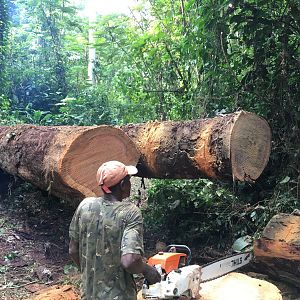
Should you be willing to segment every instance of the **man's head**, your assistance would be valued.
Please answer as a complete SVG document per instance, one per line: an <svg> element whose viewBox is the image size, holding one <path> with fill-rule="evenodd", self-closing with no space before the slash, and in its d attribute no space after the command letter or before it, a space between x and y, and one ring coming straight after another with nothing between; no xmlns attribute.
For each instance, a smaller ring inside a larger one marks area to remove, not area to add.
<svg viewBox="0 0 300 300"><path fill-rule="evenodd" d="M131 189L130 180L130 175L135 175L138 171L135 166L127 166L122 163L118 161L109 161L102 164L99 168L96 175L97 183L102 189L104 193L109 194L115 189L115 187L119 185L121 191L124 194L122 198L128 197L130 194L130 187Z"/></svg>

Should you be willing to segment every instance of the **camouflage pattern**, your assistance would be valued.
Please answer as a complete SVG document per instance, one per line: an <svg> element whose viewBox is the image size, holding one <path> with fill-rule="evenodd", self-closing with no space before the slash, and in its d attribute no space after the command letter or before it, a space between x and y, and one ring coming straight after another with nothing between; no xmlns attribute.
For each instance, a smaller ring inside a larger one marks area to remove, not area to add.
<svg viewBox="0 0 300 300"><path fill-rule="evenodd" d="M71 222L70 227L69 234L71 238L79 243L80 266L82 274L81 294L82 300L135 300L137 292L135 282L132 275L125 271L120 264L120 259L123 254L134 253L143 255L143 222L140 210L136 206L129 202L111 202L101 198L86 198L81 202L76 211Z"/></svg>

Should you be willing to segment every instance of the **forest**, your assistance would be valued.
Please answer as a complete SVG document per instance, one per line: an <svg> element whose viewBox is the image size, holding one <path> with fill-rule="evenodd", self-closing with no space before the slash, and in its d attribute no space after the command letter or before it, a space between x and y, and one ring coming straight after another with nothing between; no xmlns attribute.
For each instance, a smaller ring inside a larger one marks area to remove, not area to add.
<svg viewBox="0 0 300 300"><path fill-rule="evenodd" d="M262 174L255 182L221 181L208 178L188 179L136 179L136 190L131 200L140 205L144 219L146 247L150 247L158 241L169 243L186 244L196 249L199 256L209 253L225 254L235 241L240 237L257 238L271 218L278 213L290 213L299 208L300 182L300 2L295 0L139 0L130 10L130 14L97 15L94 19L82 15L80 5L67 0L0 0L0 126L27 124L48 126L67 125L78 126L107 125L120 126L143 123L150 121L183 121L210 118L242 110L254 113L267 121L272 131L271 154L267 165ZM13 210L25 207L19 200L29 197L27 202L43 203L33 209L40 211L53 205L67 205L56 199L49 200L49 196L27 183L0 171L0 192L10 187L0 199L0 205L8 206ZM5 224L5 216L0 213L0 224ZM7 268L0 265L0 276ZM6 255L18 255L10 253L0 253L0 257Z"/></svg>

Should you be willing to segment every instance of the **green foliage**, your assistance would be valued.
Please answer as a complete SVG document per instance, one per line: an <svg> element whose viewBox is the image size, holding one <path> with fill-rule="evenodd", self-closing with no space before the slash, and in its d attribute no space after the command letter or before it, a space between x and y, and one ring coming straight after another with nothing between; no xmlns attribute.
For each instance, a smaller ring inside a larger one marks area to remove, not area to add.
<svg viewBox="0 0 300 300"><path fill-rule="evenodd" d="M147 206L143 211L145 220L145 228L155 236L171 243L187 243L191 245L200 242L203 246L215 244L220 248L224 248L236 238L247 233L248 221L246 215L249 209L249 204L239 199L231 192L229 187L212 182L206 179L198 180L155 180L149 191Z"/></svg>
<svg viewBox="0 0 300 300"><path fill-rule="evenodd" d="M78 271L78 267L72 264L68 264L64 266L64 274L67 275L72 274L70 275L74 274L77 274L79 270Z"/></svg>
<svg viewBox="0 0 300 300"><path fill-rule="evenodd" d="M5 62L7 50L8 31L9 25L9 1L7 0L0 0L0 72L1 70L0 79L0 94L5 92L5 88L7 83L6 73L5 70L6 64Z"/></svg>
<svg viewBox="0 0 300 300"><path fill-rule="evenodd" d="M14 251L9 253L8 253L4 256L4 260L6 261L10 261L16 259L18 256L18 251Z"/></svg>
<svg viewBox="0 0 300 300"><path fill-rule="evenodd" d="M261 201L257 203L254 209L251 213L250 217L255 226L256 230L256 234L260 233L271 218L273 216L279 213L292 213L294 209L299 209L299 180L291 180L290 176L286 176L280 180L272 192L272 194Z"/></svg>
<svg viewBox="0 0 300 300"><path fill-rule="evenodd" d="M300 141L300 74L299 70L300 52L300 2L295 0L247 0L243 1L213 0L182 0L164 1L160 0L140 1L129 16L119 15L99 16L95 25L95 45L88 45L89 22L77 14L77 10L66 0L45 0L15 1L14 13L9 14L10 0L1 0L0 5L0 125L27 123L43 125L82 125L138 123L153 120L181 120L207 117L242 109L254 112L266 118L272 129L272 151L270 161L264 173L255 185L249 188L240 184L236 196L231 192L231 188L204 180L194 181L155 181L149 193L149 204L145 212L145 220L150 229L165 233L165 238L192 239L204 242L207 235L213 242L225 236L230 240L245 234L253 235L266 224L272 215L281 211L290 212L299 199ZM93 87L87 83L88 47L96 47L95 73L96 83Z"/></svg>
<svg viewBox="0 0 300 300"><path fill-rule="evenodd" d="M242 187L234 194L232 190L232 186L222 184L214 183L206 179L194 180L154 180L148 193L148 199L147 204L143 209L144 219L147 235L152 236L155 242L158 239L166 241L168 243L182 243L192 245L197 245L217 247L221 249L230 248L234 241L238 238L247 235L257 237L264 228L269 220L276 214L281 212L290 213L299 206L299 184L294 181L289 183L285 177L270 196L258 201L250 194Z"/></svg>
<svg viewBox="0 0 300 300"><path fill-rule="evenodd" d="M19 107L26 107L30 102L33 109L44 110L48 110L53 108L53 104L67 95L67 89L68 87L66 75L67 69L66 53L63 49L63 43L65 28L70 28L73 17L75 10L64 1L59 0L53 1L41 1L34 0L25 2L21 1L16 1L18 8L15 13L15 23L11 30L10 47L9 55L7 64L8 68L8 75L10 79L10 90L9 97L17 100ZM76 31L76 27L72 27L72 30Z"/></svg>
<svg viewBox="0 0 300 300"><path fill-rule="evenodd" d="M10 100L3 95L0 95L0 125L14 125L22 122L20 119L19 112L17 111L12 109L12 104Z"/></svg>
<svg viewBox="0 0 300 300"><path fill-rule="evenodd" d="M95 88L91 87L85 90L78 98L68 97L64 99L56 105L60 106L59 114L53 115L54 120L49 118L47 122L52 122L63 125L92 125L111 124L113 120L112 119L110 108L109 108L106 94L99 88Z"/></svg>

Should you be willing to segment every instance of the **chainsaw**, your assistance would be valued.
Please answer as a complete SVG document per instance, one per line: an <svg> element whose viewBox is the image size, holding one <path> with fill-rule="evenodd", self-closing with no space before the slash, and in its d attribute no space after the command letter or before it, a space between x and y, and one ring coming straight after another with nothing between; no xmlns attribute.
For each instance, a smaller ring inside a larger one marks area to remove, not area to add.
<svg viewBox="0 0 300 300"><path fill-rule="evenodd" d="M142 289L142 295L144 299L160 300L165 299L179 299L179 297L186 297L183 299L191 299L199 297L200 288L200 284L220 277L248 264L252 260L253 256L252 251L231 255L201 266L197 265L190 265L191 257L191 249L185 245L168 245L165 252L161 252L149 258L147 263L157 269L161 275L161 282L151 285L149 285L145 280Z"/></svg>

